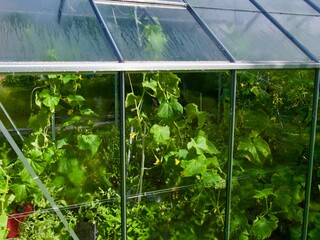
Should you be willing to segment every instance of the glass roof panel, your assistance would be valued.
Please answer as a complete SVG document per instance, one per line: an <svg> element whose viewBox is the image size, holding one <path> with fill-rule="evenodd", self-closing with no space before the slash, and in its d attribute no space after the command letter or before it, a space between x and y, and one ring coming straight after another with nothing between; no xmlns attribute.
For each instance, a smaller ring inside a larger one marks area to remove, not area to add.
<svg viewBox="0 0 320 240"><path fill-rule="evenodd" d="M315 10L304 1L302 0L257 0L258 3L264 7L267 11L272 12L282 13L301 14L317 14L319 13Z"/></svg>
<svg viewBox="0 0 320 240"><path fill-rule="evenodd" d="M254 11L258 11L257 9L250 1L246 0L187 0L187 1L190 5L196 7L209 8L230 9L235 10Z"/></svg>
<svg viewBox="0 0 320 240"><path fill-rule="evenodd" d="M223 54L189 13L186 9L165 9L148 7L120 6L97 4L98 7L107 25L125 60L134 61L204 61L208 60L219 61L227 61Z"/></svg>
<svg viewBox="0 0 320 240"><path fill-rule="evenodd" d="M117 61L103 34L100 26L93 13L93 11L88 1L84 0L67 0L63 1L53 0L28 0L28 4L23 0L0 0L0 60L5 62L10 61L98 61L102 60Z"/></svg>
<svg viewBox="0 0 320 240"><path fill-rule="evenodd" d="M312 2L316 4L316 6L317 4L319 8L320 6L320 0L312 0Z"/></svg>
<svg viewBox="0 0 320 240"><path fill-rule="evenodd" d="M220 40L236 59L238 61L309 61L309 58L301 51L266 18L262 13L241 11L237 11L196 8L196 10L212 31Z"/></svg>
<svg viewBox="0 0 320 240"><path fill-rule="evenodd" d="M310 51L316 55L320 60L320 46L319 42L320 30L320 16L308 16L296 15L276 14L271 15L278 21L296 38Z"/></svg>

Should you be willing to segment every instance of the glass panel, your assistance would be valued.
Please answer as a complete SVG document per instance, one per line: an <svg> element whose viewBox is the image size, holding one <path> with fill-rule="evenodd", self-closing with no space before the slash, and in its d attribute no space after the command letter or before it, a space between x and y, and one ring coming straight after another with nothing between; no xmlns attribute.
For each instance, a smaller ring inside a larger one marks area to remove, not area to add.
<svg viewBox="0 0 320 240"><path fill-rule="evenodd" d="M305 55L268 20L260 13L236 11L205 9L201 9L195 8L201 17L236 59L240 61L309 61L308 57Z"/></svg>
<svg viewBox="0 0 320 240"><path fill-rule="evenodd" d="M320 205L319 201L320 197L320 131L318 130L317 129L316 135L315 150L314 157L314 166L313 170L312 187L311 192L310 209L309 216L308 235L310 239L317 239L320 234ZM320 113L318 110L318 121L320 118ZM318 129L319 127L316 128Z"/></svg>
<svg viewBox="0 0 320 240"><path fill-rule="evenodd" d="M28 1L28 4L21 0L6 1L2 0L0 12L0 61L99 61L97 60L117 61L101 30L100 25L95 17L88 1L65 0L60 12L60 1L53 0L47 1L36 0Z"/></svg>
<svg viewBox="0 0 320 240"><path fill-rule="evenodd" d="M243 72L238 74L238 79L242 79L238 82L237 99L237 109L234 163L234 176L232 198L232 216L231 227L232 239L242 239L248 236L252 236L256 239L299 239L301 235L305 194L305 188L308 159L312 97L314 76L314 71L303 71L261 71ZM315 218L312 224L318 224Z"/></svg>
<svg viewBox="0 0 320 240"><path fill-rule="evenodd" d="M263 6L267 11L272 12L284 13L303 14L317 14L319 13L315 10L305 2L300 0L257 0L257 2Z"/></svg>
<svg viewBox="0 0 320 240"><path fill-rule="evenodd" d="M316 17L317 16L305 16L291 15L277 14L273 14L277 21L278 21L295 37L309 50L315 54L320 59L320 46L317 40L320 35L320 16Z"/></svg>
<svg viewBox="0 0 320 240"><path fill-rule="evenodd" d="M136 225L143 226L143 230L134 229L134 224L130 221L127 229L131 229L128 234L134 239L140 239L143 233L148 235L142 239L223 239L225 199L225 187L229 124L229 99L230 85L229 75L225 73L189 73L176 75L171 73L141 75L135 74L127 75L128 85L133 87L127 94L128 137L130 136L128 151L128 190L131 196L135 201L129 202L132 209L128 208L130 218L134 219ZM145 231L149 225L150 231Z"/></svg>
<svg viewBox="0 0 320 240"><path fill-rule="evenodd" d="M55 201L71 225L75 226L75 230L80 239L116 239L120 239L120 208L119 195L120 181L119 132L115 125L115 101L117 101L114 90L115 75L94 75L78 75L0 76L0 100L23 135L25 140L22 144L0 109L0 118L8 128L32 166L39 176ZM6 191L6 195L9 199L3 208L9 216L10 238L19 232L22 239L31 239L35 237L39 239L70 239L54 211L45 199L29 174L12 150L0 130L0 137L1 183L2 191ZM23 217L15 215L24 212L28 215L28 221L23 221ZM53 127L51 120L55 118L55 141L52 132ZM20 229L15 228L21 220ZM4 184L10 176L10 183Z"/></svg>
<svg viewBox="0 0 320 240"><path fill-rule="evenodd" d="M320 6L320 0L312 0L312 2L318 5L319 8Z"/></svg>
<svg viewBox="0 0 320 240"><path fill-rule="evenodd" d="M217 8L226 9L239 10L258 11L254 5L249 1L245 0L187 0L188 4L189 2L191 6L207 8Z"/></svg>
<svg viewBox="0 0 320 240"><path fill-rule="evenodd" d="M188 12L186 9L168 9L150 8L98 5L101 13L110 31L125 59L131 61L138 60L151 61L155 60L160 61L182 61L205 60L226 60L222 53Z"/></svg>

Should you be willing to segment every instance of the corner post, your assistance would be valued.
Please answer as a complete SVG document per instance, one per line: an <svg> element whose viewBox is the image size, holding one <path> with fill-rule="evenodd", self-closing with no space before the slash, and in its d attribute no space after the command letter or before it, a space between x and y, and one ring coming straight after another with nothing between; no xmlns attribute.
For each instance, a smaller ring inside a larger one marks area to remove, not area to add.
<svg viewBox="0 0 320 240"><path fill-rule="evenodd" d="M303 217L302 236L302 240L307 240L308 228L309 209L310 205L311 190L312 182L313 163L314 161L314 152L316 136L317 119L318 109L319 90L320 74L320 69L316 69L315 72L314 90L313 97L313 106L312 113L311 128L310 133L309 154L308 169L306 182L305 193L305 204Z"/></svg>
<svg viewBox="0 0 320 240"><path fill-rule="evenodd" d="M237 73L234 69L231 72L231 89L230 108L229 129L229 135L228 156L227 174L226 187L226 203L225 224L225 240L229 240L230 238L230 229L231 207L231 198L232 186L233 164L234 143L235 121L236 97L237 74Z"/></svg>

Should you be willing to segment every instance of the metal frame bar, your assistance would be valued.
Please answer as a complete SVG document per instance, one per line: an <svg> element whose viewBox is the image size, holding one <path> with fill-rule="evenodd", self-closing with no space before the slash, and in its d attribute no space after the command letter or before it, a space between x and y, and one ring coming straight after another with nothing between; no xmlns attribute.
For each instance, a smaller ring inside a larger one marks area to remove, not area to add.
<svg viewBox="0 0 320 240"><path fill-rule="evenodd" d="M311 59L316 62L319 62L319 60L317 56L316 56L309 50L296 38L283 26L265 9L255 0L250 0L251 3L260 10L262 14L270 20L283 34L288 38L305 54Z"/></svg>
<svg viewBox="0 0 320 240"><path fill-rule="evenodd" d="M308 4L315 10L320 13L320 6L319 6L312 1L310 0L303 0Z"/></svg>
<svg viewBox="0 0 320 240"><path fill-rule="evenodd" d="M95 3L98 4L110 5L125 6L133 6L152 7L165 8L184 9L186 6L186 4L181 2L172 2L157 0L95 0Z"/></svg>
<svg viewBox="0 0 320 240"><path fill-rule="evenodd" d="M73 230L73 229L69 228L69 225L59 208L50 195L49 191L46 188L35 172L22 152L8 131L5 127L1 120L0 121L0 129L7 140L21 161L34 180L38 186L42 193L50 204L60 219L66 229L74 240L79 240L79 239Z"/></svg>
<svg viewBox="0 0 320 240"><path fill-rule="evenodd" d="M309 155L308 168L306 183L305 190L305 204L303 217L302 236L302 240L307 240L308 228L309 209L310 205L311 191L312 181L312 177L314 158L314 152L316 137L317 118L318 110L319 95L320 75L320 69L316 69L315 72L314 90L313 97L313 102L312 117L310 133Z"/></svg>
<svg viewBox="0 0 320 240"><path fill-rule="evenodd" d="M228 156L227 174L226 185L226 202L225 223L225 236L224 240L229 240L230 238L230 232L231 212L231 201L232 195L231 197L232 188L233 166L234 141L235 124L235 120L236 98L236 94L237 76L237 72L235 71L231 71L231 88L230 109L229 130L229 135Z"/></svg>
<svg viewBox="0 0 320 240"><path fill-rule="evenodd" d="M127 239L127 222L126 211L127 201L126 180L127 173L126 166L126 134L125 121L126 123L125 117L126 119L125 110L125 76L125 72L121 72L119 73L120 83L120 155L121 187L121 191L120 189L121 197L121 235L123 240Z"/></svg>
<svg viewBox="0 0 320 240"><path fill-rule="evenodd" d="M320 68L320 63L312 62L284 62L280 61L264 62L238 62L234 63L223 61L177 61L179 62L169 61L156 62L146 61L136 61L138 62L127 61L123 63L115 62L108 62L97 61L93 62L0 62L0 74L15 74L19 73L30 74L39 73L43 74L50 73L76 73L80 72L85 73L94 73L98 72L103 73L118 72L122 71L131 72L165 71L205 71L228 70L243 70L266 69L309 69Z"/></svg>
<svg viewBox="0 0 320 240"><path fill-rule="evenodd" d="M227 49L214 33L213 33L209 27L202 19L198 14L193 8L190 4L188 4L187 0L183 0L187 5L187 9L189 12L194 18L198 23L211 39L218 47L222 52L227 59L231 62L236 62L235 58L233 56Z"/></svg>
<svg viewBox="0 0 320 240"><path fill-rule="evenodd" d="M124 62L124 60L120 51L109 30L99 10L94 1L95 0L89 0L91 6L97 18L102 29L104 34L112 48L119 62Z"/></svg>

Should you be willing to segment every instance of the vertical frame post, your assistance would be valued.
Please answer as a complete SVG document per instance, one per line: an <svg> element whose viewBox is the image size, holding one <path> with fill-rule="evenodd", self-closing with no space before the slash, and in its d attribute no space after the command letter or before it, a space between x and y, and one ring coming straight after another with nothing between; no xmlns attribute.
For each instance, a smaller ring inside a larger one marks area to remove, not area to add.
<svg viewBox="0 0 320 240"><path fill-rule="evenodd" d="M311 126L310 135L309 154L308 169L306 182L305 193L305 204L303 217L302 236L302 240L307 240L308 228L309 209L310 205L311 190L312 180L312 176L314 157L314 153L316 134L317 119L318 109L319 90L320 74L320 69L316 69L315 72L314 90L313 97L313 104L312 115Z"/></svg>
<svg viewBox="0 0 320 240"><path fill-rule="evenodd" d="M127 203L126 182L126 141L125 143L126 138L125 117L125 72L119 72L120 84L120 160L121 182L121 191L120 189L121 197L121 232L122 240L126 240L127 238L127 226L126 207Z"/></svg>
<svg viewBox="0 0 320 240"><path fill-rule="evenodd" d="M236 98L237 73L234 69L231 72L231 89L230 108L229 129L229 135L228 156L227 174L226 187L226 201L225 222L225 240L229 240L230 238L230 229L231 207L231 198L232 184L233 166L233 162L234 142L235 120Z"/></svg>
<svg viewBox="0 0 320 240"><path fill-rule="evenodd" d="M119 126L119 82L120 76L119 74L115 74L114 83L114 93L115 107L114 105L115 109L115 126L118 130Z"/></svg>

